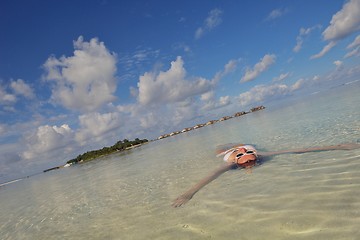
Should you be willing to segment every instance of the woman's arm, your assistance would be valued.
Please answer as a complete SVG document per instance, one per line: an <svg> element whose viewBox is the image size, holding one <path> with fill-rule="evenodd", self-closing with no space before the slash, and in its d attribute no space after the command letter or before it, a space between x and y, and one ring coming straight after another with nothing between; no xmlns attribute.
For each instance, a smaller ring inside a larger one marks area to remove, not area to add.
<svg viewBox="0 0 360 240"><path fill-rule="evenodd" d="M351 150L355 149L360 148L360 144L352 143L348 143L346 144L332 145L328 146L318 147L314 147L298 149L288 150L281 151L267 152L258 152L259 155L264 156L270 156L282 154L287 154L292 153L296 154L310 152L324 151L337 150Z"/></svg>
<svg viewBox="0 0 360 240"><path fill-rule="evenodd" d="M214 180L219 176L229 170L237 167L237 164L233 163L234 164L229 164L222 166L203 179L187 191L175 199L172 204L173 207L179 207L183 205L189 201L194 195L197 192L203 187L209 183Z"/></svg>

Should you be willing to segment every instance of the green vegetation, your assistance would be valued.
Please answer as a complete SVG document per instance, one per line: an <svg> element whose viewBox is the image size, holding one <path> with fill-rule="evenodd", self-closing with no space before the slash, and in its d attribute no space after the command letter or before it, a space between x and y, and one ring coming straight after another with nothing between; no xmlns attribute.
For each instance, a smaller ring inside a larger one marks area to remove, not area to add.
<svg viewBox="0 0 360 240"><path fill-rule="evenodd" d="M119 141L112 146L110 147L105 147L101 149L97 150L89 151L80 155L75 158L68 161L67 160L67 164L73 164L77 163L81 161L88 161L98 157L110 154L115 152L122 151L139 145L148 142L148 139L143 139L141 140L137 138L133 141L130 141L126 139L122 140L124 141Z"/></svg>

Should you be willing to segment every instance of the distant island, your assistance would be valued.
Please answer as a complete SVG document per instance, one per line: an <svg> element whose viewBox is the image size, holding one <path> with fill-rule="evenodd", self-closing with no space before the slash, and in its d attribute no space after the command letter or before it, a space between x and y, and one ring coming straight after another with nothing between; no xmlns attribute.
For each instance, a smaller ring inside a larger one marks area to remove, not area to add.
<svg viewBox="0 0 360 240"><path fill-rule="evenodd" d="M137 147L144 143L148 142L148 139L143 139L141 140L137 138L135 140L131 141L124 139L123 141L119 141L112 146L110 147L105 147L101 149L97 150L89 151L85 153L79 155L75 158L68 161L67 160L67 164L72 164L87 161L106 155L112 154L112 153L126 150L131 149L135 147Z"/></svg>
<svg viewBox="0 0 360 240"><path fill-rule="evenodd" d="M119 141L112 146L108 147L103 147L102 149L90 151L87 152L79 155L77 157L66 162L66 164L62 166L59 166L44 170L43 172L46 172L62 168L64 167L68 167L74 164L80 163L92 160L99 157L111 154L117 152L128 150L133 148L141 146L143 144L148 142L148 140L146 139L140 139L136 138L135 140L131 141L130 141L126 139Z"/></svg>

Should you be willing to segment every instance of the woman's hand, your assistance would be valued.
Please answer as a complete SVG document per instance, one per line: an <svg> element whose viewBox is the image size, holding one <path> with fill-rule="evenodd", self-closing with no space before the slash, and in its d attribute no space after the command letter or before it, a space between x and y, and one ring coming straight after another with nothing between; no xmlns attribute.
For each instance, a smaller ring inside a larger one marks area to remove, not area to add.
<svg viewBox="0 0 360 240"><path fill-rule="evenodd" d="M176 208L177 207L179 207L185 204L192 198L193 194L185 193L183 194L178 197L173 201L172 206Z"/></svg>

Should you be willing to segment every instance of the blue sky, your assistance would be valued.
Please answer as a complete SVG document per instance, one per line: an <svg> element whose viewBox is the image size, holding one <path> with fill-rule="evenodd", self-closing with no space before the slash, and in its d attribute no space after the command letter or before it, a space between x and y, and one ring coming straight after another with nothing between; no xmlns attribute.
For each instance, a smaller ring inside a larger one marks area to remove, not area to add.
<svg viewBox="0 0 360 240"><path fill-rule="evenodd" d="M153 139L162 134L177 130L255 106L295 95L304 96L312 92L321 91L345 81L357 80L360 70L360 0L274 1L204 1L137 1L92 0L88 1L46 1L2 0L0 7L0 180L20 176L61 164L83 152L108 146L122 139L144 138Z"/></svg>

